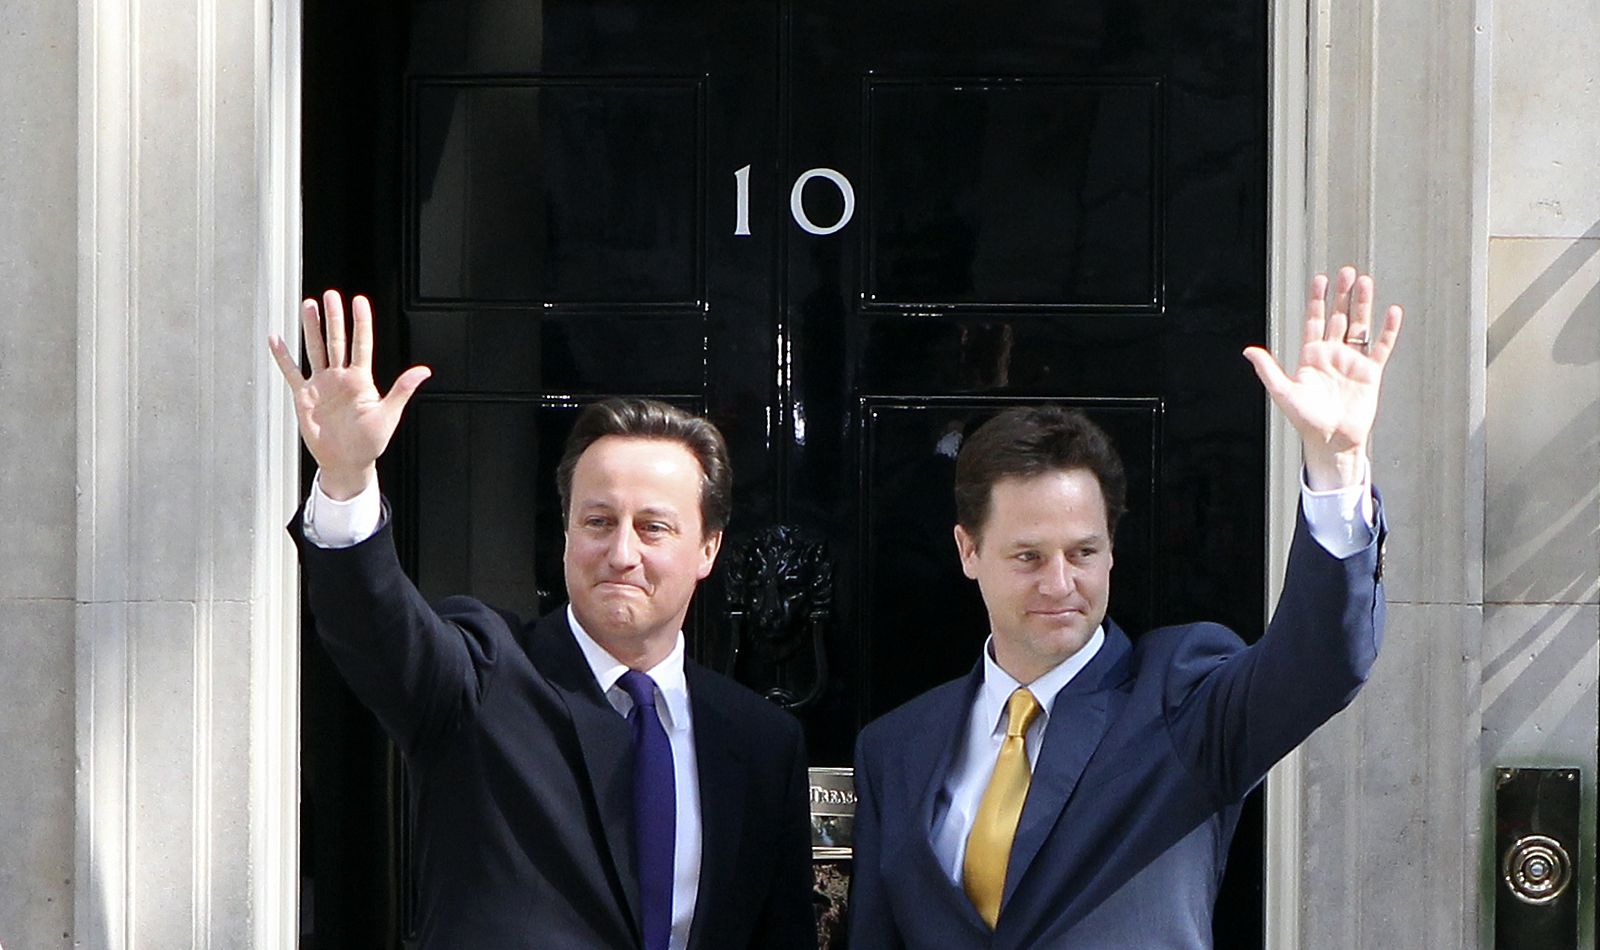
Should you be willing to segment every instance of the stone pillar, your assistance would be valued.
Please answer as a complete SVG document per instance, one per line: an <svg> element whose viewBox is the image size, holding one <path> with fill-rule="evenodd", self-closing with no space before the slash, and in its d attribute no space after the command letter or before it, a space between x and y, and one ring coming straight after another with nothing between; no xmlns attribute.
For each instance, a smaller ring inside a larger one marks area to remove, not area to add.
<svg viewBox="0 0 1600 950"><path fill-rule="evenodd" d="M64 948L72 946L74 480L75 374L76 75L74 7L46 0L8 2L0 29L0 228L0 468L0 693L6 710L0 718L0 942L11 948Z"/></svg>
<svg viewBox="0 0 1600 950"><path fill-rule="evenodd" d="M1288 190L1278 222L1302 220L1305 245L1296 260L1293 225L1278 225L1290 244L1282 269L1302 273L1349 261L1376 272L1381 301L1408 304L1407 327L1389 372L1375 451L1375 476L1396 529L1387 550L1388 634L1374 677L1357 701L1279 768L1269 784L1269 933L1273 948L1468 947L1479 942L1479 867L1485 786L1476 747L1480 726L1480 657L1484 623L1483 538L1488 113L1488 35L1480 29L1488 0L1314 2L1277 8L1276 57L1292 60L1308 49L1302 91L1278 69L1275 183ZM1282 535L1292 498L1292 452L1277 451L1275 574L1282 569ZM1280 428L1277 443L1293 440Z"/></svg>
<svg viewBox="0 0 1600 950"><path fill-rule="evenodd" d="M76 633L77 824L73 894L77 946L92 948L285 947L294 944L296 734L294 573L279 522L292 506L296 452L291 420L262 341L292 313L296 269L295 88L288 80L297 51L299 10L287 2L226 3L215 0L82 0L79 6Z"/></svg>

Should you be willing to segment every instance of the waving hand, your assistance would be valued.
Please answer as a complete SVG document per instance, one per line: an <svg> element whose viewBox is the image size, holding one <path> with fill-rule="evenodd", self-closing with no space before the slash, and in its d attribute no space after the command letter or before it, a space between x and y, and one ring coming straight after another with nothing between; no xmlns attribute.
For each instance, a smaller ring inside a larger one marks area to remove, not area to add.
<svg viewBox="0 0 1600 950"><path fill-rule="evenodd" d="M319 465L321 489L332 499L352 498L375 479L375 463L392 438L407 401L432 372L425 366L413 366L402 373L386 395L380 396L372 375L373 335L371 305L366 297L358 295L352 299L352 329L348 357L346 351L343 301L337 290L324 292L322 314L315 299L304 299L301 308L302 325L311 374L304 377L281 336L269 336L268 346L292 392L302 439Z"/></svg>
<svg viewBox="0 0 1600 950"><path fill-rule="evenodd" d="M1389 307L1375 338L1372 323L1374 286L1372 278L1349 266L1339 270L1328 313L1329 279L1321 273L1313 279L1309 294L1298 367L1288 373L1269 352L1257 346L1244 351L1271 398L1298 431L1303 444L1309 486L1320 490L1353 484L1359 480L1377 410L1380 386L1385 366L1398 338L1404 312L1399 305Z"/></svg>

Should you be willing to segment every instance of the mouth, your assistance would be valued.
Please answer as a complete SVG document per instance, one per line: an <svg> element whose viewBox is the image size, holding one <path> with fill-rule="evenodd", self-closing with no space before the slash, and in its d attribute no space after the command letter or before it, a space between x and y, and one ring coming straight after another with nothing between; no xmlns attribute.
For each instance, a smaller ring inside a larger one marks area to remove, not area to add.
<svg viewBox="0 0 1600 950"><path fill-rule="evenodd" d="M1027 611L1030 615L1048 618L1060 619L1084 614L1082 610L1074 607L1061 607L1059 608L1037 608Z"/></svg>
<svg viewBox="0 0 1600 950"><path fill-rule="evenodd" d="M596 589L603 592L627 592L644 594L644 589L639 585L621 581L600 581L595 586Z"/></svg>

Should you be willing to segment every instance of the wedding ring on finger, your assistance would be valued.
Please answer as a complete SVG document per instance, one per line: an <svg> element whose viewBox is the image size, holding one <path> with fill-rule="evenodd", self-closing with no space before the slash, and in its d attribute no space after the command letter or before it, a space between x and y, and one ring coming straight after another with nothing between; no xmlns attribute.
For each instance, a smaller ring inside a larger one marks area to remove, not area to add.
<svg viewBox="0 0 1600 950"><path fill-rule="evenodd" d="M1344 339L1344 343L1351 346L1358 347L1364 350L1369 347L1370 341L1367 335L1363 332L1355 335L1347 335Z"/></svg>

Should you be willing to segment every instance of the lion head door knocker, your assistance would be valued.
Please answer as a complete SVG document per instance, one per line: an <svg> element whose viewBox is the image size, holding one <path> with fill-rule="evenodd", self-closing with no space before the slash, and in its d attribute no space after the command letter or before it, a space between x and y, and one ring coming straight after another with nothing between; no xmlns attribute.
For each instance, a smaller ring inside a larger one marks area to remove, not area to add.
<svg viewBox="0 0 1600 950"><path fill-rule="evenodd" d="M775 524L761 530L735 552L727 574L728 610L733 635L729 674L790 711L799 712L815 704L822 695L829 679L824 640L832 610L833 566L823 542L803 537L799 527Z"/></svg>

